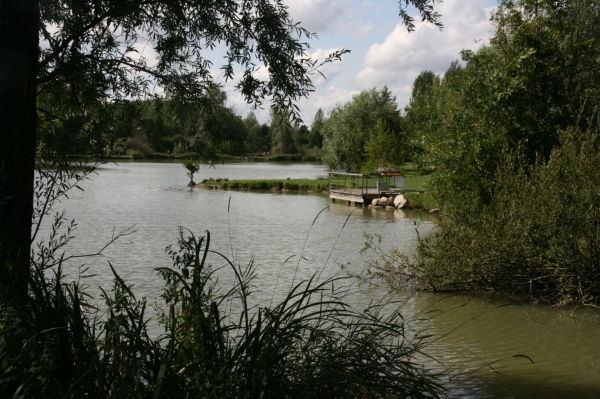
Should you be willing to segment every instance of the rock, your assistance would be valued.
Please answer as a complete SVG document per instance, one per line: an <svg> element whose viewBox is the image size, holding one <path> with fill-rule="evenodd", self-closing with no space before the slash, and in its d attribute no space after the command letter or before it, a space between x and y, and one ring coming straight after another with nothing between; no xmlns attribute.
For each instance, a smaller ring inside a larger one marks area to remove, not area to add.
<svg viewBox="0 0 600 399"><path fill-rule="evenodd" d="M383 206L387 206L388 204L388 199L385 197L381 197L378 202L378 205Z"/></svg>
<svg viewBox="0 0 600 399"><path fill-rule="evenodd" d="M393 206L388 205L387 207L386 205L386 210L392 210L397 209Z"/></svg>
<svg viewBox="0 0 600 399"><path fill-rule="evenodd" d="M376 206L380 205L379 204L379 200L380 199L376 198L372 200L371 205Z"/></svg>
<svg viewBox="0 0 600 399"><path fill-rule="evenodd" d="M403 208L406 204L408 202L406 198L402 195L397 195L394 201L394 206L399 209Z"/></svg>

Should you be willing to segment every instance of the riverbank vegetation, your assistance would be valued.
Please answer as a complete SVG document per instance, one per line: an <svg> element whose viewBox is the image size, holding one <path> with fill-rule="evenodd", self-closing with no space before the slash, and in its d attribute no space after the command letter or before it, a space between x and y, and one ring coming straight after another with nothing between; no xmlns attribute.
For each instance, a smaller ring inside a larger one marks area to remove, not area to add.
<svg viewBox="0 0 600 399"><path fill-rule="evenodd" d="M407 329L405 320L393 299L385 298L357 310L343 299L359 286L348 276L320 279L322 268L306 280L293 279L288 293L267 302L255 303L253 293L259 277L256 265L251 260L246 266L211 249L209 232L202 238L181 227L177 244L166 249L171 264L154 270L162 281L160 298L153 301L135 296L135 287L122 279L110 264L114 279L113 288L100 287L100 297L93 298L85 280L94 272L81 265L78 271L65 264L74 258L63 253L74 236L75 222L68 223L63 213L57 213L48 240L39 240L33 255L26 296L20 291L18 270L8 269L0 288L0 393L2 397L89 398L178 398L191 397L214 398L336 398L393 397L442 398L444 390L437 377L423 366L425 339ZM53 204L57 204L93 172L93 168L73 168L70 162L47 164L37 179L36 226L52 213ZM112 243L134 232L131 228L114 235ZM230 274L233 279L222 278L224 273Z"/></svg>
<svg viewBox="0 0 600 399"><path fill-rule="evenodd" d="M484 291L510 293L528 301L561 305L576 303L595 305L600 300L598 243L600 239L599 206L600 179L596 169L598 164L600 99L600 10L592 0L576 0L565 2L519 0L502 2L492 17L497 30L489 43L476 52L462 52L463 64L454 62L442 77L426 70L415 80L411 101L405 111L406 134L414 145L413 162L429 177L428 188L446 216L441 220L439 231L421 241L418 259L396 258L397 262L375 267L390 279L416 279L423 288L437 290Z"/></svg>

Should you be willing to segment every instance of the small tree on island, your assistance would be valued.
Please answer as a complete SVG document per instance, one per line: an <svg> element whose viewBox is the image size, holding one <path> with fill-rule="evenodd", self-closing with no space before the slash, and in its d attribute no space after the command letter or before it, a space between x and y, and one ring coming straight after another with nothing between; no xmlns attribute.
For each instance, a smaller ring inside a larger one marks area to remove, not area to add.
<svg viewBox="0 0 600 399"><path fill-rule="evenodd" d="M189 181L188 186L192 186L196 184L195 183L193 179L195 173L199 171L201 164L191 159L190 159L183 161L183 165L188 172L187 171L187 175L190 179L190 183Z"/></svg>

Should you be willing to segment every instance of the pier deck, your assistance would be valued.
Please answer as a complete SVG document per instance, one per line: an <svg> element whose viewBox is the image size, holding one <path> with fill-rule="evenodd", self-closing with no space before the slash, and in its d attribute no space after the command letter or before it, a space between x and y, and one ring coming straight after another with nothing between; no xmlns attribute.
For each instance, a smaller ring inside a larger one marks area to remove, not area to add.
<svg viewBox="0 0 600 399"><path fill-rule="evenodd" d="M355 189L330 189L329 194L330 198L334 201L337 199L346 201L351 202L363 204L369 204L373 199L378 198L383 194L376 189L365 189L357 188Z"/></svg>
<svg viewBox="0 0 600 399"><path fill-rule="evenodd" d="M363 206L371 204L372 200L383 196L392 195L409 190L400 190L396 187L405 185L401 173L391 169L387 169L367 174L349 173L344 170L334 170L329 173L328 193L333 202L337 200L347 201L348 205L355 204L362 204Z"/></svg>

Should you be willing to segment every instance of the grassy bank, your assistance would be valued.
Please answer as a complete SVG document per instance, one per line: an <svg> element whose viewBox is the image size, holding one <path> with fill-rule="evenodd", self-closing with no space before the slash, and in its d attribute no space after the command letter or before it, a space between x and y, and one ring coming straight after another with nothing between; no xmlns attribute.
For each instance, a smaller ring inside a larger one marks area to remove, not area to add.
<svg viewBox="0 0 600 399"><path fill-rule="evenodd" d="M203 183L212 188L233 189L262 190L300 191L301 192L327 192L328 184L328 178L319 178L317 179L301 179L279 180L238 180L222 181L218 182L214 181L206 181Z"/></svg>
<svg viewBox="0 0 600 399"><path fill-rule="evenodd" d="M241 180L231 180L225 181L205 180L200 184L204 187L218 189L259 190L264 190L288 192L300 192L327 193L329 180L326 176L315 179L291 179L287 180L271 179ZM405 186L401 189L411 191L403 194L409 200L405 208L414 209L420 209L428 211L439 207L431 195L426 191L427 187L428 176L419 176L410 164L402 171L405 179ZM342 187L345 184L347 188L356 188L356 183L349 180L345 182L343 178L337 178L333 179L334 186Z"/></svg>

